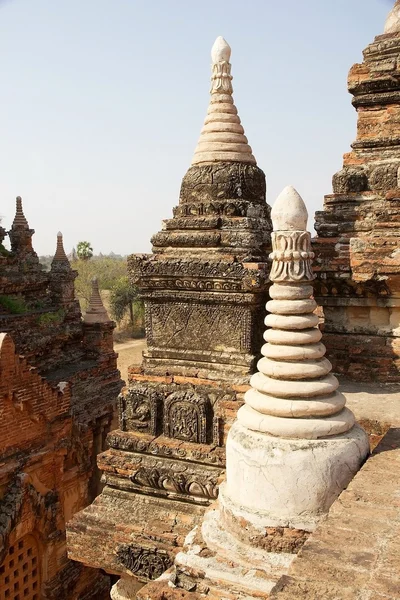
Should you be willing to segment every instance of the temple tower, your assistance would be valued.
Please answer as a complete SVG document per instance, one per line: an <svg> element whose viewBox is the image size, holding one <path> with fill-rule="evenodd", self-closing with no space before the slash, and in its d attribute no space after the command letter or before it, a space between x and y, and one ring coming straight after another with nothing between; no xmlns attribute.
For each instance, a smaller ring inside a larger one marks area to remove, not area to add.
<svg viewBox="0 0 400 600"><path fill-rule="evenodd" d="M333 193L325 197L324 210L316 213L316 228L318 235L314 242L317 277L315 292L318 303L323 306L325 321L325 340L336 371L353 379L388 382L400 380L400 181L399 177L400 157L400 5L397 1L387 20L383 35L377 36L364 52L364 62L353 66L349 73L348 88L358 115L357 136L350 152L344 155L344 168L333 176Z"/></svg>
<svg viewBox="0 0 400 600"><path fill-rule="evenodd" d="M107 436L110 448L99 460L106 486L94 504L75 518L68 528L70 556L87 564L102 566L106 571L134 575L142 581L156 578L170 566L187 533L201 517L205 508L217 497L219 480L224 469L226 436L256 365L262 338L260 327L268 290L268 259L271 225L266 196L265 175L257 165L233 101L229 44L220 36L213 45L211 97L207 115L191 165L182 182L178 207L174 208L172 219L164 221L163 229L152 237L153 254L129 256L128 266L132 282L138 286L145 303L147 347L141 368L130 370L129 385L120 398L120 429ZM101 535L103 552L95 552L97 534Z"/></svg>

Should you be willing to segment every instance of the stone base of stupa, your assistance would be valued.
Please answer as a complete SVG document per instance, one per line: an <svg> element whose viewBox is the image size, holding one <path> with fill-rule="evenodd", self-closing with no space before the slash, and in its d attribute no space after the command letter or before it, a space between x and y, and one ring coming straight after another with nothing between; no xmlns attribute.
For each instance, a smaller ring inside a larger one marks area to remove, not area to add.
<svg viewBox="0 0 400 600"><path fill-rule="evenodd" d="M235 523L245 521L249 541L256 536L264 536L267 528L281 527L311 532L322 516L326 514L332 504L358 471L369 454L369 443L368 436L362 428L355 424L349 432L327 438L314 440L278 438L244 428L237 420L229 432L227 446L227 482L221 486L219 501L224 520L229 528L236 531Z"/></svg>
<svg viewBox="0 0 400 600"><path fill-rule="evenodd" d="M174 587L188 591L215 596L217 598L235 599L266 598L281 576L287 572L295 554L283 552L269 552L259 547L251 546L232 535L229 530L225 528L222 516L217 505L206 513L201 527L196 527L187 537L184 550L177 555L175 562L175 570L171 574L169 584L170 589Z"/></svg>

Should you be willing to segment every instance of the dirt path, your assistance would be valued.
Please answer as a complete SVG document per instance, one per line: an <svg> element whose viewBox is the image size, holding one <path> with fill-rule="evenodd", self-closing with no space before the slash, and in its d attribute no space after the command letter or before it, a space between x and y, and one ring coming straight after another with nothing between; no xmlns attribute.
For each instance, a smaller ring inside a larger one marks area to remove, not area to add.
<svg viewBox="0 0 400 600"><path fill-rule="evenodd" d="M146 348L146 339L141 339L139 340L132 340L128 342L118 343L114 343L114 350L119 354L117 362L123 380L127 381L128 367L133 364L137 365L141 363L143 350Z"/></svg>

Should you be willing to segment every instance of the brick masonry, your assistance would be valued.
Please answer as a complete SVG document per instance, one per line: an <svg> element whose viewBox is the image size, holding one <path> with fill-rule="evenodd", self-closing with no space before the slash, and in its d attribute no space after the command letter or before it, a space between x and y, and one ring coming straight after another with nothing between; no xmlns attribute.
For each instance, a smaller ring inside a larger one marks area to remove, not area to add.
<svg viewBox="0 0 400 600"><path fill-rule="evenodd" d="M17 213L9 234L12 250L8 253L1 244L7 232L0 230L0 332L0 419L0 597L7 592L7 600L26 598L30 600L104 600L109 597L109 579L98 571L67 559L66 523L75 513L89 504L101 490L100 475L95 458L105 447L105 439L111 424L118 394L122 385L113 348L112 332L114 326L111 321L84 323L74 293L75 272L71 268L62 248L60 235L50 273L43 272L32 246L32 232L23 214L21 200L17 198ZM36 548L35 563L23 551L24 547Z"/></svg>
<svg viewBox="0 0 400 600"><path fill-rule="evenodd" d="M358 115L357 136L350 152L344 155L343 169L333 176L333 193L325 197L324 210L316 213L316 228L318 235L314 241L316 279L315 293L318 304L323 306L325 321L325 342L336 372L355 380L393 381L400 382L400 252L399 247L400 225L400 131L399 127L400 107L400 32L378 36L365 50L363 63L354 65L349 72L348 88Z"/></svg>

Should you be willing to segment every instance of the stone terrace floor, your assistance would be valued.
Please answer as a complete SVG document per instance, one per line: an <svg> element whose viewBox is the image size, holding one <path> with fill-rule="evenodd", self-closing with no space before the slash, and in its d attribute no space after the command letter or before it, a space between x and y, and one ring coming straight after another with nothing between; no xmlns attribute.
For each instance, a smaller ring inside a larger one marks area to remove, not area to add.
<svg viewBox="0 0 400 600"><path fill-rule="evenodd" d="M271 594L271 600L400 600L400 428L394 426L387 433L370 458L332 507L327 518L308 540L292 564L288 576L283 576Z"/></svg>
<svg viewBox="0 0 400 600"><path fill-rule="evenodd" d="M332 507L327 518L322 522L294 560L287 576L283 576L272 592L270 600L400 600L400 386L390 386L348 383L342 381L341 389L347 397L348 405L355 413L357 418L372 434L372 443L378 442L382 434L386 433L367 462Z"/></svg>

